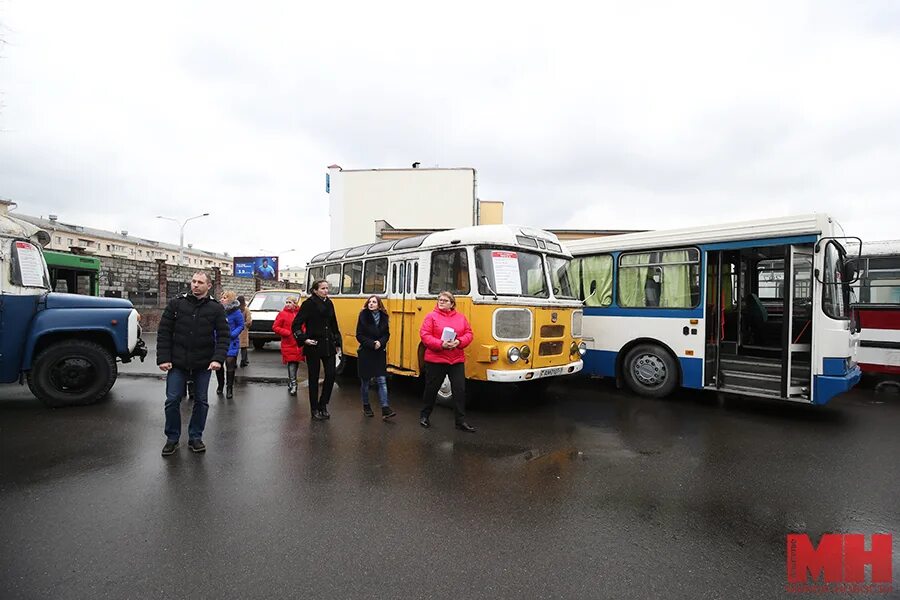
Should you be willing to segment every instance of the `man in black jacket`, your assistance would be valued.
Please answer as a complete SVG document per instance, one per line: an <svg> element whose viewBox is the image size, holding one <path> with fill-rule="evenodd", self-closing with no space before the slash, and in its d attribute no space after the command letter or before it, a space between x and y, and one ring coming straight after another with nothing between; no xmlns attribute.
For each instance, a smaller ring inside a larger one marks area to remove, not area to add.
<svg viewBox="0 0 900 600"><path fill-rule="evenodd" d="M202 438L208 411L208 388L211 372L222 368L230 341L230 331L223 306L208 294L213 285L208 273L198 272L193 275L191 282L191 293L177 296L169 302L160 320L157 338L157 362L160 369L166 373L165 430L167 441L162 451L162 456L169 456L178 449L181 432L180 403L185 394L187 382L192 379L194 390L194 405L188 429L189 446L193 452L204 452L206 448Z"/></svg>

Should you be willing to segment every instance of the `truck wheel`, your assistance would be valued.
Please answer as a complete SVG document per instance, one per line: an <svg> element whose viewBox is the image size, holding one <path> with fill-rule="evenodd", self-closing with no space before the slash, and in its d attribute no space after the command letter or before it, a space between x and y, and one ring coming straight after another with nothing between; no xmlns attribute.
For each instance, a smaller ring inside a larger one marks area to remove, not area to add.
<svg viewBox="0 0 900 600"><path fill-rule="evenodd" d="M258 340L252 340L252 344L254 348L254 349L258 351L263 349L266 343L266 341L264 340L260 340L256 339Z"/></svg>
<svg viewBox="0 0 900 600"><path fill-rule="evenodd" d="M672 392L677 385L679 376L677 364L671 355L663 347L653 344L640 344L629 351L624 360L622 367L624 380L631 391L642 396L656 398L663 398Z"/></svg>
<svg viewBox="0 0 900 600"><path fill-rule="evenodd" d="M117 379L117 366L114 358L102 345L86 340L69 340L55 343L39 353L27 375L27 381L32 393L46 405L50 407L56 407L92 404L105 396Z"/></svg>

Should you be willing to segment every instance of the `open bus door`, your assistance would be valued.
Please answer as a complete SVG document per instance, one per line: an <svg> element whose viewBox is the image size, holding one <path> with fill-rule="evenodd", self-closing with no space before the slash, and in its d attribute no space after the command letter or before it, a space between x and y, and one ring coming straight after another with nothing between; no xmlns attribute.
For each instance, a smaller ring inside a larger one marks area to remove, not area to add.
<svg viewBox="0 0 900 600"><path fill-rule="evenodd" d="M812 311L813 298L812 294L813 282L813 249L809 246L797 246L792 245L786 253L784 300L785 304L782 328L784 333L783 348L782 395L786 397L800 397L808 400L812 384L810 370L813 340Z"/></svg>
<svg viewBox="0 0 900 600"><path fill-rule="evenodd" d="M707 252L707 335L704 382L706 387L748 395L788 398L805 401L810 398L811 381L813 254L813 245L777 245L735 250L720 250Z"/></svg>

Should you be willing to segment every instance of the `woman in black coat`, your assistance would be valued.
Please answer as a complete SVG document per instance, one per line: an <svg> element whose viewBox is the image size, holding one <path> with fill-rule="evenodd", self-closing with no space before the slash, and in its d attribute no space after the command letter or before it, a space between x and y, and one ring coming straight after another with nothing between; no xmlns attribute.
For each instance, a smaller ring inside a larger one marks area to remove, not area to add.
<svg viewBox="0 0 900 600"><path fill-rule="evenodd" d="M296 341L303 346L308 372L309 399L312 418L317 421L331 418L327 409L335 379L335 357L341 345L341 336L335 314L334 305L328 297L329 287L325 279L313 282L311 290L312 294L302 304L293 322L291 329ZM324 380L320 397L318 388L319 366L320 360L324 368Z"/></svg>
<svg viewBox="0 0 900 600"><path fill-rule="evenodd" d="M370 417L374 415L369 402L369 383L373 378L377 382L379 398L383 420L393 417L397 414L389 407L386 380L386 345L390 336L389 327L389 317L380 298L374 295L368 298L358 318L356 333L356 337L360 344L358 352L358 372L361 383L361 392L364 414Z"/></svg>

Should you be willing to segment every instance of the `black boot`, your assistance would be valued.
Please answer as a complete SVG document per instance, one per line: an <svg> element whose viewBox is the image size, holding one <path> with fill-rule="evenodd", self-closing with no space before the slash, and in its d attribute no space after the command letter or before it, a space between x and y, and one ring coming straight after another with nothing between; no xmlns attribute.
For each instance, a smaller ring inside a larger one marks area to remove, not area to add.
<svg viewBox="0 0 900 600"><path fill-rule="evenodd" d="M226 399L233 399L233 390L234 384L235 374L233 370L229 370L226 374L227 385L226 388Z"/></svg>

